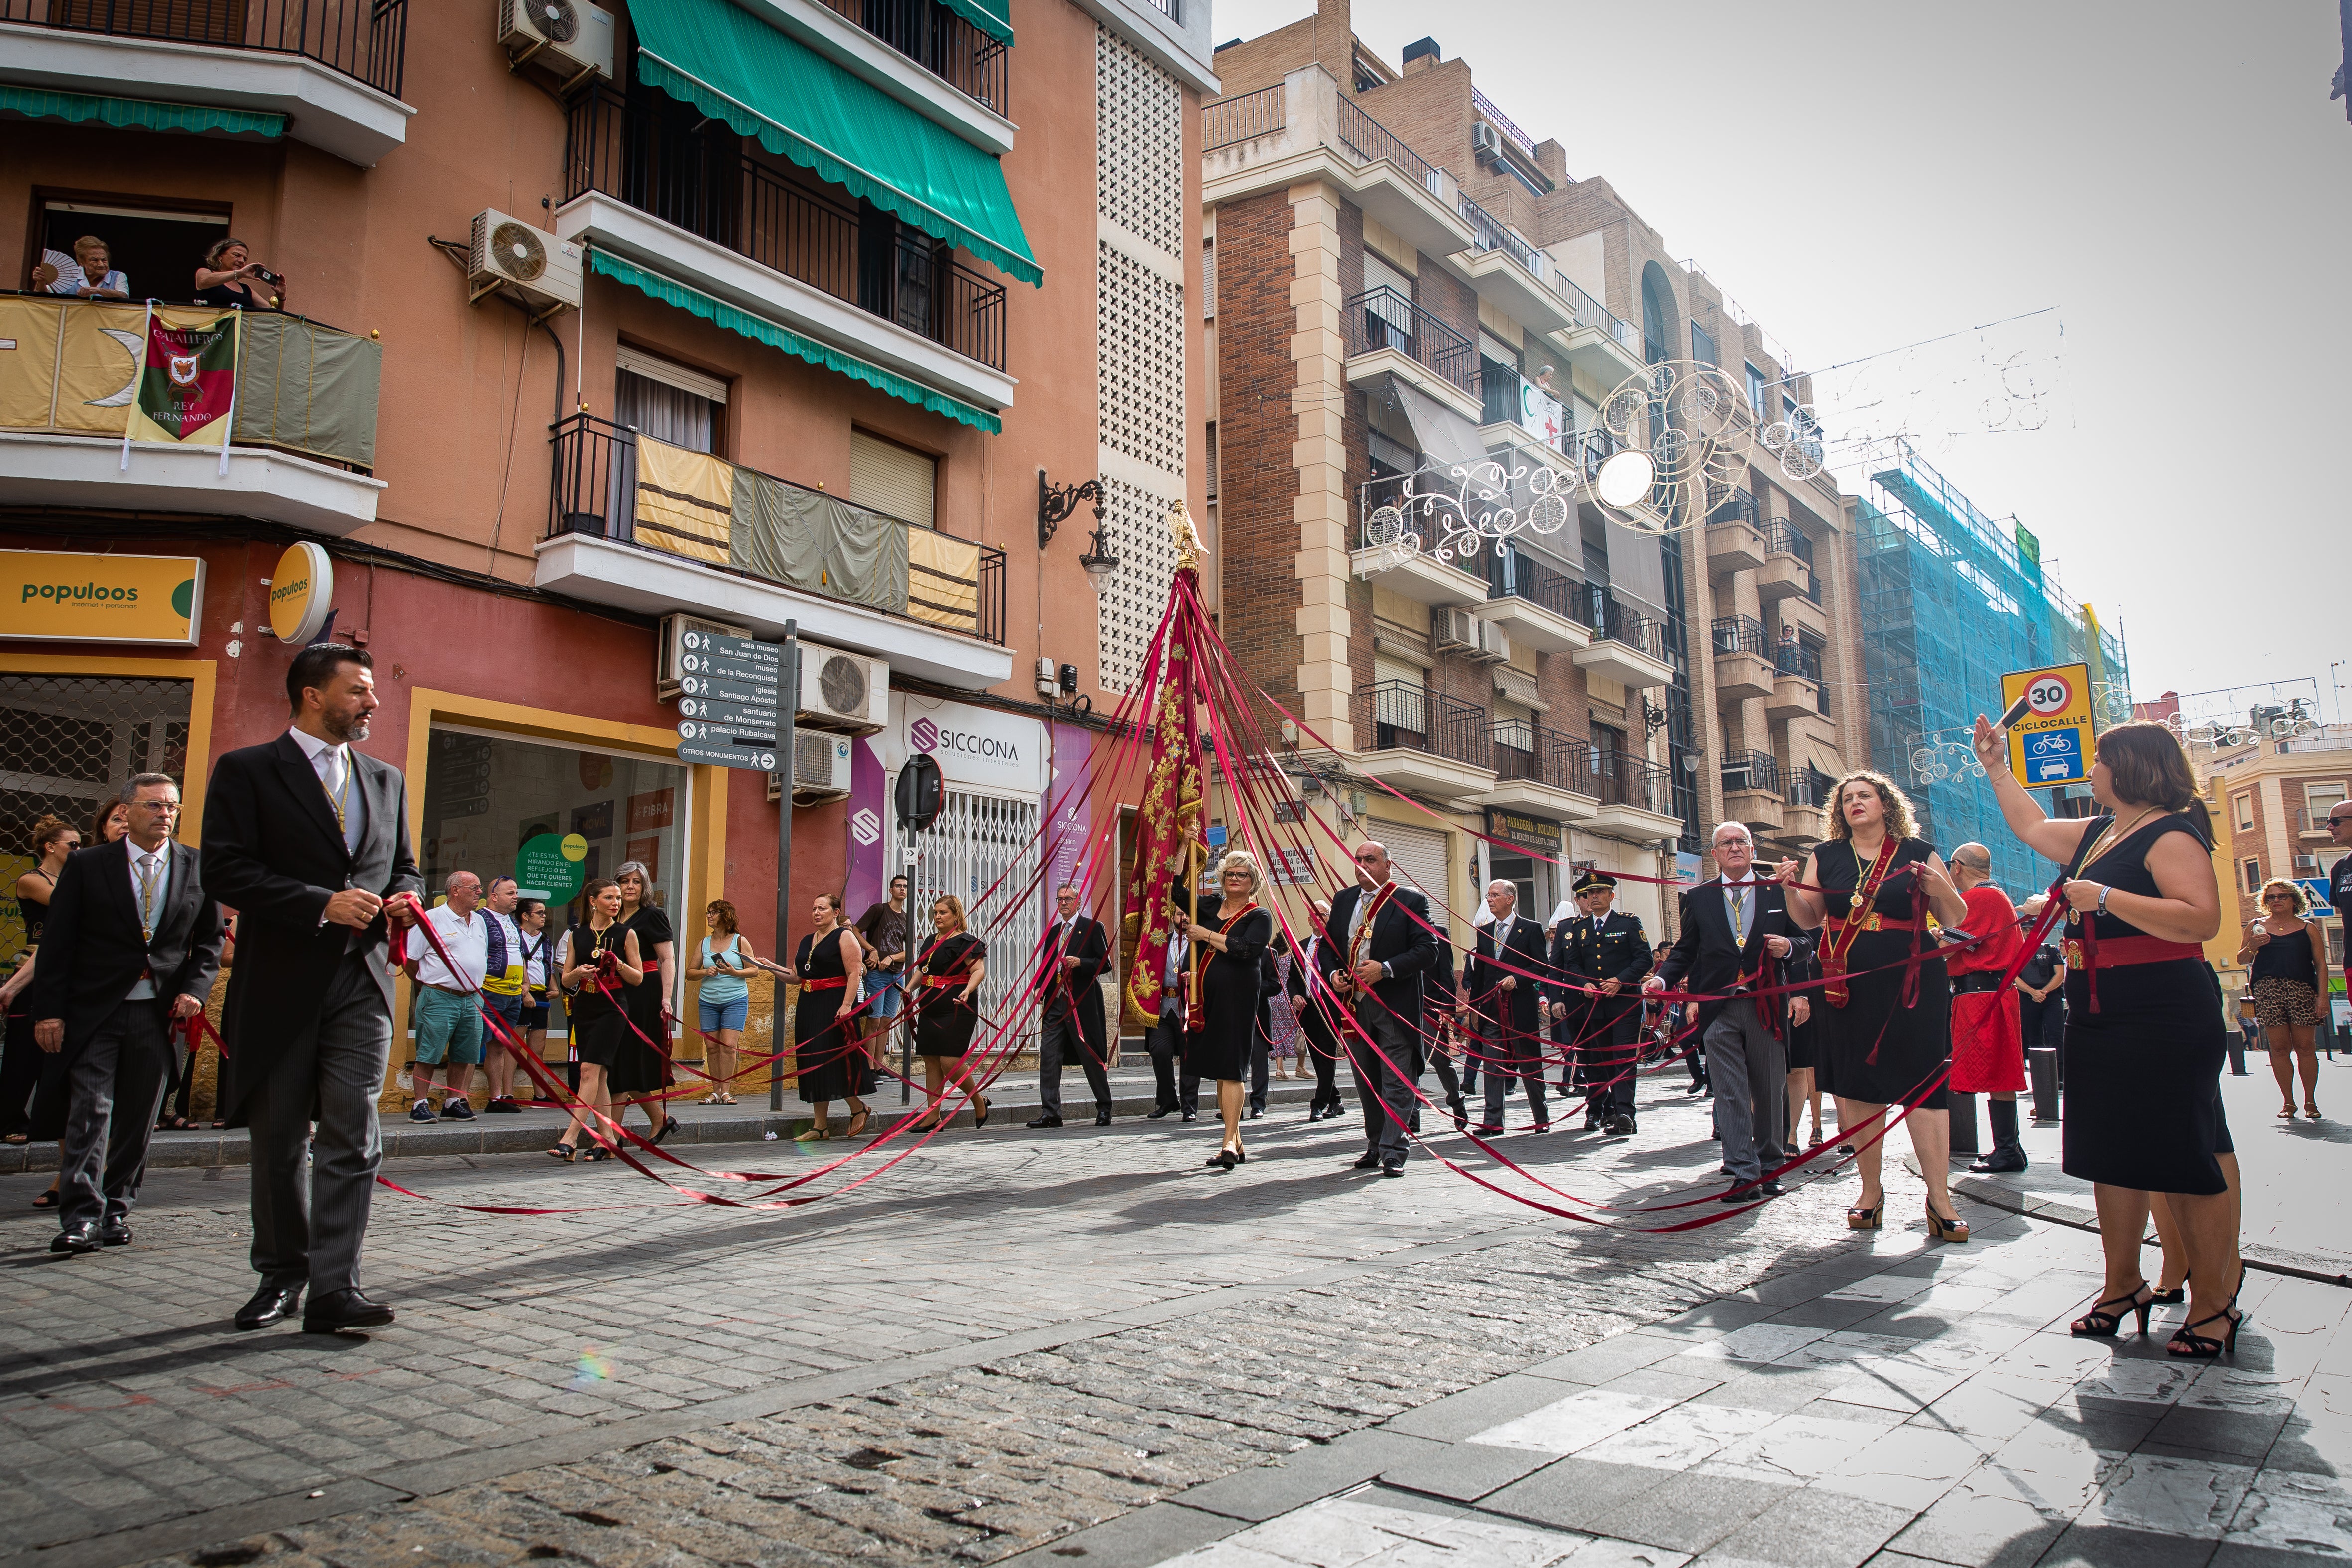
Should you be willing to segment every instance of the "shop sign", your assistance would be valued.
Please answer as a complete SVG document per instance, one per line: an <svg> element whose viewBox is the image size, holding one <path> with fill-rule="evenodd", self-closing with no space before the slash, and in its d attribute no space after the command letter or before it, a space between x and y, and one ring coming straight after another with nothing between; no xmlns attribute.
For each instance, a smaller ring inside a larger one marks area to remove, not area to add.
<svg viewBox="0 0 2352 1568"><path fill-rule="evenodd" d="M520 896L541 900L552 906L561 906L577 896L584 883L588 844L580 834L541 833L527 840L518 852L513 868Z"/></svg>
<svg viewBox="0 0 2352 1568"><path fill-rule="evenodd" d="M979 787L1035 799L1045 791L1049 767L1045 724L1034 718L950 700L913 698L894 690L890 697L890 724L874 741L887 766L895 772L912 754L931 755L949 787Z"/></svg>
<svg viewBox="0 0 2352 1568"><path fill-rule="evenodd" d="M1558 858L1565 850L1564 831L1558 822L1489 807L1486 814L1488 837L1542 856Z"/></svg>
<svg viewBox="0 0 2352 1568"><path fill-rule="evenodd" d="M2014 706L2023 710L2009 726L2009 752L2011 773L2020 784L2031 789L2086 781L2093 751L2093 721L2089 669L2085 662L2004 674L2000 700L2004 715Z"/></svg>
<svg viewBox="0 0 2352 1568"><path fill-rule="evenodd" d="M334 574L331 559L320 546L305 541L289 546L279 557L269 581L269 629L281 642L297 647L307 646L320 636L333 614Z"/></svg>
<svg viewBox="0 0 2352 1568"><path fill-rule="evenodd" d="M92 641L194 646L197 639L205 573L203 558L0 550L0 602L7 610L0 637L59 641Z"/></svg>

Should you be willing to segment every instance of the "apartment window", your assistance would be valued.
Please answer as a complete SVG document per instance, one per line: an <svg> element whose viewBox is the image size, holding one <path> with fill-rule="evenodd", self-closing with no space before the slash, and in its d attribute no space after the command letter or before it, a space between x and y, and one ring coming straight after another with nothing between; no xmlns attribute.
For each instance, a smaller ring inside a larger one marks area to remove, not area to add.
<svg viewBox="0 0 2352 1568"><path fill-rule="evenodd" d="M107 243L110 269L123 272L132 300L185 300L193 297L194 268L210 244L230 233L230 210L225 204L211 211L204 202L149 205L142 197L100 200L48 199L39 203L39 245L27 258L25 288L32 288L31 268L46 261L68 277L74 270L73 244L81 236L93 236ZM283 268L266 253L257 252L255 259Z"/></svg>
<svg viewBox="0 0 2352 1568"><path fill-rule="evenodd" d="M1364 302L1367 348L1394 347L1409 355L1412 353L1413 323L1412 279L1368 249L1364 256L1364 287L1368 296Z"/></svg>
<svg viewBox="0 0 2352 1568"><path fill-rule="evenodd" d="M1217 276L1215 246L1213 239L1204 242L1202 258L1203 278L1202 293L1203 319L1213 319L1216 314L1216 285Z"/></svg>
<svg viewBox="0 0 2352 1568"><path fill-rule="evenodd" d="M625 343L616 352L615 416L617 423L635 428L642 436L695 451L716 452L729 392L727 381Z"/></svg>
<svg viewBox="0 0 2352 1568"><path fill-rule="evenodd" d="M1748 397L1753 414L1759 423L1769 420L1769 403L1768 382L1762 372L1751 364L1745 364L1745 373Z"/></svg>
<svg viewBox="0 0 2352 1568"><path fill-rule="evenodd" d="M1695 321L1691 324L1694 358L1711 366L1718 363L1717 345L1714 337Z"/></svg>
<svg viewBox="0 0 2352 1568"><path fill-rule="evenodd" d="M2238 830L2250 830L2254 826L2252 796L2252 792L2243 792L2232 795L2233 820Z"/></svg>
<svg viewBox="0 0 2352 1568"><path fill-rule="evenodd" d="M1482 424L1514 423L1521 413L1518 389L1520 377L1519 352L1482 330L1477 336L1481 360Z"/></svg>
<svg viewBox="0 0 2352 1568"><path fill-rule="evenodd" d="M1217 500L1220 492L1219 473L1218 430L1216 421L1209 421L1205 427L1204 454L1206 469L1205 478L1205 499L1211 501Z"/></svg>
<svg viewBox="0 0 2352 1568"><path fill-rule="evenodd" d="M2242 890L2248 895L2258 893L2263 882L2261 861L2257 859L2245 859L2242 863Z"/></svg>
<svg viewBox="0 0 2352 1568"><path fill-rule="evenodd" d="M2337 781L2319 784L2305 784L2304 788L2306 826L2310 830L2318 831L2325 830L2329 811L2337 801L2346 798L2343 782Z"/></svg>
<svg viewBox="0 0 2352 1568"><path fill-rule="evenodd" d="M894 442L854 428L851 433L850 499L854 503L928 527L934 526L937 458Z"/></svg>

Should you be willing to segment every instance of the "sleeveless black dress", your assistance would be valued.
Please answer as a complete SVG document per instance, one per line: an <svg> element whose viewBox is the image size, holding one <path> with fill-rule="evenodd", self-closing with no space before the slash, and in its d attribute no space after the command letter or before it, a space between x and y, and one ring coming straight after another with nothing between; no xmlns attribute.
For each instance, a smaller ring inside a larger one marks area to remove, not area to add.
<svg viewBox="0 0 2352 1568"><path fill-rule="evenodd" d="M578 1061L611 1069L620 1057L628 1034L625 1012L591 978L566 999L567 1026ZM568 950L573 965L588 963L592 953L607 950L625 957L626 925L616 921L600 933L584 922L571 929ZM614 993L625 995L626 987L614 981Z"/></svg>
<svg viewBox="0 0 2352 1568"><path fill-rule="evenodd" d="M2199 955L2104 968L2097 972L2098 1013L2091 1013L2091 973L2078 962L2084 921L2093 921L2099 942L2147 935L2118 916L2095 914L2069 918L2065 1046L2067 1081L2062 1107L2062 1169L2079 1179L2156 1192L2213 1195L2226 1189L2216 1154L2231 1148L2221 1103L2219 1079L2225 1054L2225 1031L2219 993ZM2200 813L2192 811L2157 816L2072 874L2126 893L2161 897L2145 860L2158 840L2170 832L2187 832L2210 850ZM2084 829L2086 848L2111 819L2097 817Z"/></svg>
<svg viewBox="0 0 2352 1568"><path fill-rule="evenodd" d="M610 1074L610 1086L614 1094L656 1094L670 1085L673 1076L667 1025L662 1015L670 977L659 968L656 944L675 942L675 932L665 911L648 901L614 929L635 931L644 978L637 985L620 987L625 1016L634 1028L623 1027L624 1043ZM648 1040L661 1043L658 1050Z"/></svg>
<svg viewBox="0 0 2352 1568"><path fill-rule="evenodd" d="M837 926L820 940L812 935L803 936L795 954L794 969L803 981L793 1012L798 1099L803 1103L840 1100L873 1092L874 1070L864 1045L836 1016L847 994L843 945L848 928ZM811 980L837 982L820 990L805 984Z"/></svg>
<svg viewBox="0 0 2352 1568"><path fill-rule="evenodd" d="M984 943L966 931L932 943L916 964L914 1051L919 1056L959 1059L969 1051L978 1019L976 1008L962 1000L962 988L973 965L984 959ZM954 977L959 983L952 986L929 984L930 979Z"/></svg>
<svg viewBox="0 0 2352 1568"><path fill-rule="evenodd" d="M1249 910L1231 930L1225 930L1223 916L1202 916L1195 922L1206 929L1223 931L1227 944L1224 952L1211 952L1202 973L1203 1028L1185 1037L1186 1070L1203 1078L1235 1081L1248 1078L1253 1044L1261 1026L1263 982L1261 959L1275 936L1273 913L1261 908Z"/></svg>
<svg viewBox="0 0 2352 1568"><path fill-rule="evenodd" d="M1864 972L1903 963L1916 943L1934 953L1933 934L1904 930L1864 930L1854 936L1845 956L1849 1001L1843 1008L1829 1005L1825 988L1811 994L1818 1083L1822 1091L1870 1105L1911 1104L1922 1086L1937 1076L1949 1054L1950 988L1943 959L1935 955L1918 967L1916 1000L1904 1006L1906 972L1900 967L1865 975ZM1901 840L1872 908L1885 920L1924 920L1927 906L1912 874L1901 874L1902 868L1925 864L1935 852L1932 845L1915 837ZM1867 870L1846 840L1824 842L1816 852L1816 873L1831 914L1850 914L1850 900ZM1923 1111L1948 1108L1943 1086L1916 1102ZM1824 952L1833 936L1825 921L1820 940Z"/></svg>

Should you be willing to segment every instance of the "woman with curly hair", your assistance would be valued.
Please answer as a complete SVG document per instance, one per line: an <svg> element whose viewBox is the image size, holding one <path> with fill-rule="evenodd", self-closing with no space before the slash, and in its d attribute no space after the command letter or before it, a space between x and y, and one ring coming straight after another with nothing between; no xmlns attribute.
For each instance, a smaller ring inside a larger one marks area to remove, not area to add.
<svg viewBox="0 0 2352 1568"><path fill-rule="evenodd" d="M2250 980L2264 1044L2284 1102L2278 1117L2291 1121L2297 1116L2294 1097L2295 1071L2299 1064L2305 1089L2305 1112L2313 1121L2321 1119L2315 1101L2318 1065L2314 1038L2322 997L2328 994L2328 946L2320 926L2304 918L2310 900L2298 885L2284 879L2272 879L2262 887L2259 900L2263 914L2249 922L2238 960L2252 963Z"/></svg>
<svg viewBox="0 0 2352 1568"><path fill-rule="evenodd" d="M1811 1010L1819 1087L1836 1097L1839 1126L1853 1147L1863 1191L1845 1216L1852 1230L1874 1230L1883 1225L1883 1115L1892 1104L1912 1106L1904 1120L1927 1186L1927 1223L1934 1240L1966 1242L1969 1228L1958 1216L1948 1192L1949 1122L1942 1084L1927 1092L1949 1053L1950 984L1927 920L1931 911L1946 928L1963 928L1968 907L1936 849L1916 835L1913 805L1891 779L1874 771L1851 772L1837 784L1830 838L1809 856L1799 880L1818 891L1790 886L1785 893L1790 918L1806 930L1823 928L1817 952L1824 984ZM1914 968L1902 965L1918 952L1928 955Z"/></svg>

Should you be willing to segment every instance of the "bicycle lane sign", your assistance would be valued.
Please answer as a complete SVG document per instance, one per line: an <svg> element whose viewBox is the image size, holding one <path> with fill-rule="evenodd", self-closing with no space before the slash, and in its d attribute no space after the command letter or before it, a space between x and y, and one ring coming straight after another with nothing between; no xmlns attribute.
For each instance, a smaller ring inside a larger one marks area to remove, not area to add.
<svg viewBox="0 0 2352 1568"><path fill-rule="evenodd" d="M2029 710L2009 731L2011 770L2020 784L2031 789L2086 782L2093 751L2093 723L2089 670L2085 662L2007 673L2002 679L2001 710L2005 711L2023 697Z"/></svg>

